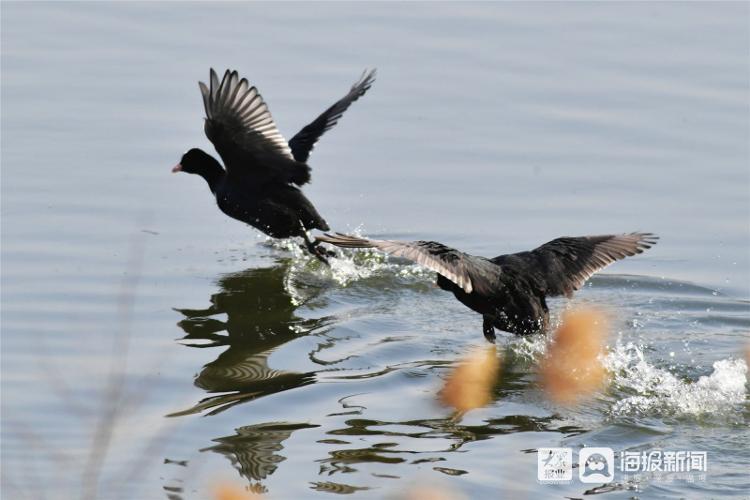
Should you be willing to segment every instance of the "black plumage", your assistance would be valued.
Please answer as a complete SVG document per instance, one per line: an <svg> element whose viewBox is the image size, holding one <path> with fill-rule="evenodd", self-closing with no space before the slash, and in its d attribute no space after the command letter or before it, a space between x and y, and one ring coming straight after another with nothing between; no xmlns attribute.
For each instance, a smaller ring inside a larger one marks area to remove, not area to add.
<svg viewBox="0 0 750 500"><path fill-rule="evenodd" d="M298 236L304 238L309 251L325 261L323 253L307 235L307 231L315 229L328 230L329 226L298 187L310 181L310 169L306 162L314 145L325 132L334 126L348 107L368 90L374 81L375 71L365 72L346 95L306 126L287 143L277 128L267 106L255 87L251 87L246 79L240 79L237 72L227 70L220 82L215 71L211 68L209 85L199 82L206 113L204 128L206 134L223 161L224 167L208 153L196 148L185 153L173 172L181 171L201 175L207 182L222 212L231 217L251 225L272 237L283 238Z"/></svg>
<svg viewBox="0 0 750 500"><path fill-rule="evenodd" d="M409 259L438 273L437 284L441 289L453 292L457 299L471 309L483 315L483 332L488 341L495 342L494 328L520 335L530 334L546 330L550 318L545 297L563 295L569 297L585 283L591 275L615 261L641 253L656 243L658 237L650 233L572 237L562 237L551 241L533 250L500 256L490 259L471 255L432 241L418 241L372 240L337 233L318 237L316 240L347 248L376 248L392 255Z"/></svg>

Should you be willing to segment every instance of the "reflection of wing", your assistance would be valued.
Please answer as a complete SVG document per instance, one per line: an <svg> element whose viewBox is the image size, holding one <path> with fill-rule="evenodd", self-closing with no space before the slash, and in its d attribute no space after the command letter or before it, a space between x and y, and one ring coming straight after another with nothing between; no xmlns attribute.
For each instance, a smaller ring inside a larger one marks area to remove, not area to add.
<svg viewBox="0 0 750 500"><path fill-rule="evenodd" d="M547 295L571 295L573 291L577 290L596 272L618 260L641 253L656 243L658 237L650 233L631 233L629 234L557 238L531 251L500 256L490 260L502 267L511 267L535 278Z"/></svg>
<svg viewBox="0 0 750 500"><path fill-rule="evenodd" d="M278 453L283 449L282 442L290 437L295 430L318 427L318 425L302 424L295 424L283 422L273 422L256 425L241 427L236 430L237 434L214 439L218 444L199 451L214 451L227 457L243 476L250 480L261 481L273 473L280 463L287 458Z"/></svg>
<svg viewBox="0 0 750 500"><path fill-rule="evenodd" d="M272 351L268 351L258 354L251 354L243 359L229 363L223 362L224 353L215 361L205 366L195 381L195 385L207 391L214 392L226 392L234 390L240 390L245 387L276 378L291 372L271 369L268 365L268 357ZM248 352L242 351L243 355Z"/></svg>
<svg viewBox="0 0 750 500"><path fill-rule="evenodd" d="M351 104L364 94L371 86L374 81L376 72L374 69L369 72L364 72L358 81L354 83L349 92L342 98L327 109L312 122L307 125L290 140L289 143L294 159L300 162L306 162L315 144L323 134L337 124L338 121Z"/></svg>
<svg viewBox="0 0 750 500"><path fill-rule="evenodd" d="M243 389L205 398L187 409L169 413L166 417L176 417L194 414L206 411L206 415L214 415L224 411L236 405L252 401L261 397L305 386L316 382L316 372L302 373L287 372L273 378L255 383L247 383Z"/></svg>
<svg viewBox="0 0 750 500"><path fill-rule="evenodd" d="M486 259L467 254L433 241L404 241L367 239L338 233L334 235L317 236L317 240L346 248L376 248L391 255L408 259L438 273L462 288L466 293L470 293L474 290L481 291L490 291L500 271L499 267Z"/></svg>

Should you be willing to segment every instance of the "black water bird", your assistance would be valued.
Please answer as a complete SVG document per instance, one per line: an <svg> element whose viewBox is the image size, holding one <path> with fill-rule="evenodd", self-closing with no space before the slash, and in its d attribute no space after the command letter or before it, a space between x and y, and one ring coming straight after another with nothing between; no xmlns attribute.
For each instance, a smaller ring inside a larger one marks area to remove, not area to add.
<svg viewBox="0 0 750 500"><path fill-rule="evenodd" d="M224 167L208 153L196 148L188 150L172 170L198 174L206 180L221 210L227 215L250 225L275 238L303 237L309 251L325 262L324 252L309 238L307 231L315 229L329 230L329 226L299 188L310 180L310 169L306 162L312 148L322 135L336 124L348 107L370 88L375 78L375 70L363 73L347 94L301 130L287 143L277 128L266 104L256 88L251 86L245 78L240 79L237 72L227 70L220 82L215 71L211 68L209 85L199 82L206 114L204 131L224 162Z"/></svg>
<svg viewBox="0 0 750 500"><path fill-rule="evenodd" d="M495 339L495 328L521 336L546 330L550 318L545 297L563 295L570 297L596 272L618 260L641 253L656 243L658 237L650 233L638 233L576 237L562 237L544 244L534 250L499 256L491 259L467 254L434 241L403 241L367 239L337 233L333 235L318 236L317 240L346 248L375 248L394 256L406 258L437 272L437 284L441 289L453 292L457 299L471 309L483 315L483 335L492 343Z"/></svg>

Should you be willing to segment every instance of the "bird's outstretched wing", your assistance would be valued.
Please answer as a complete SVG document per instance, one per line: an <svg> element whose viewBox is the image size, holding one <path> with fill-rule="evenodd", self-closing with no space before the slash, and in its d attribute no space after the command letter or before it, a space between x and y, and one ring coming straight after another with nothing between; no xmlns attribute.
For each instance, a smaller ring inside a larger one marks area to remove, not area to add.
<svg viewBox="0 0 750 500"><path fill-rule="evenodd" d="M374 82L376 74L376 70L374 69L369 72L365 71L357 82L353 84L349 92L342 98L327 109L312 122L299 131L289 142L289 146L294 159L300 162L306 162L315 144L323 134L337 124L338 121L351 104L367 92Z"/></svg>
<svg viewBox="0 0 750 500"><path fill-rule="evenodd" d="M539 285L543 292L549 295L570 295L581 287L592 275L615 261L638 254L656 244L659 237L651 233L637 233L576 237L561 237L544 244L531 251L500 256L490 260L502 267L510 266L529 275Z"/></svg>
<svg viewBox="0 0 750 500"><path fill-rule="evenodd" d="M309 167L294 160L287 142L277 128L266 104L256 88L250 85L245 78L240 79L236 71L226 70L220 82L215 71L211 68L209 85L199 82L206 113L204 131L224 161L229 174L242 172L263 177L268 177L302 185L309 180Z"/></svg>
<svg viewBox="0 0 750 500"><path fill-rule="evenodd" d="M489 291L492 287L493 280L500 272L500 268L486 259L467 254L433 241L405 241L368 239L338 233L334 235L326 234L315 239L344 248L376 248L391 255L411 260L443 276L460 287L467 293L474 291Z"/></svg>

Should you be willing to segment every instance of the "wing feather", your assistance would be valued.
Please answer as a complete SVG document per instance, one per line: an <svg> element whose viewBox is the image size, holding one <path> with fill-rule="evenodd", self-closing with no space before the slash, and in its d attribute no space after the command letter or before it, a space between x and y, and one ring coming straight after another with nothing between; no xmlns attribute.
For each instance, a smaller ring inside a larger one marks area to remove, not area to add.
<svg viewBox="0 0 750 500"><path fill-rule="evenodd" d="M289 146L294 157L297 161L306 162L315 144L325 132L329 130L336 125L338 121L353 102L357 100L367 92L375 81L376 69L369 71L364 70L359 80L354 83L347 94L327 109L312 122L306 126L289 141Z"/></svg>
<svg viewBox="0 0 750 500"><path fill-rule="evenodd" d="M211 68L209 86L199 82L206 113L206 132L208 137L214 144L221 155L236 153L237 148L250 156L259 156L272 153L292 160L291 151L286 141L277 128L266 104L255 87L251 87L246 79L240 79L236 71L226 70L220 82L215 71Z"/></svg>
<svg viewBox="0 0 750 500"><path fill-rule="evenodd" d="M317 240L345 248L376 248L393 256L405 258L440 274L463 289L467 293L474 291L490 291L493 281L500 272L500 268L485 258L470 255L434 241L405 241L368 239L337 233L333 235L318 236Z"/></svg>
<svg viewBox="0 0 750 500"><path fill-rule="evenodd" d="M501 266L513 266L534 277L537 284L546 294L570 296L574 291L580 289L592 275L616 261L639 254L657 243L658 235L635 232L630 234L575 237L564 237L553 240L529 252L524 252L496 257L491 260Z"/></svg>

